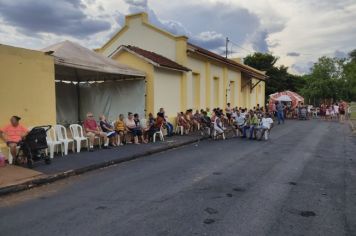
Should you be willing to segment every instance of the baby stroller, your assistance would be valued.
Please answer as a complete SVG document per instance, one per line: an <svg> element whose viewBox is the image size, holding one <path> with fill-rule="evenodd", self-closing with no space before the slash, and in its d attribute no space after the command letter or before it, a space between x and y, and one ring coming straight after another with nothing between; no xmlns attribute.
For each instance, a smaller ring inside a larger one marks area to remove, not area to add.
<svg viewBox="0 0 356 236"><path fill-rule="evenodd" d="M303 108L300 108L299 115L299 119L302 120L307 120L307 109L305 107L301 107Z"/></svg>
<svg viewBox="0 0 356 236"><path fill-rule="evenodd" d="M201 120L201 126L200 131L201 129L201 135L204 136L210 136L211 132L211 121L209 117L205 116L203 116Z"/></svg>
<svg viewBox="0 0 356 236"><path fill-rule="evenodd" d="M51 160L49 156L47 155L45 150L48 148L47 141L46 136L47 138L47 131L52 127L50 125L46 126L41 126L35 127L28 133L20 144L20 149L19 154L21 151L26 158L27 160L27 166L32 169L34 162L44 160L46 164L50 164ZM17 154L17 158L18 160L18 156Z"/></svg>

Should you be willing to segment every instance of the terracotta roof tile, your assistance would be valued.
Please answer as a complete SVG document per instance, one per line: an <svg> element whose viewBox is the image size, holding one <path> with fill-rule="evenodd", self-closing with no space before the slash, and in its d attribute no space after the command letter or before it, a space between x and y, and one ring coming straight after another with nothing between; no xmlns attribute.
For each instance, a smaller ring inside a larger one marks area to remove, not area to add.
<svg viewBox="0 0 356 236"><path fill-rule="evenodd" d="M122 46L129 50L152 61L160 66L173 69L184 71L191 71L190 69L175 62L163 56L153 52L145 50L135 46L128 45L126 46Z"/></svg>
<svg viewBox="0 0 356 236"><path fill-rule="evenodd" d="M228 59L217 54L208 50L193 44L189 43L187 45L194 49L194 51L209 57L213 58L222 62L238 68L243 72L244 72L253 76L254 77L265 80L268 76L264 75L261 71L259 71L256 69L238 62Z"/></svg>

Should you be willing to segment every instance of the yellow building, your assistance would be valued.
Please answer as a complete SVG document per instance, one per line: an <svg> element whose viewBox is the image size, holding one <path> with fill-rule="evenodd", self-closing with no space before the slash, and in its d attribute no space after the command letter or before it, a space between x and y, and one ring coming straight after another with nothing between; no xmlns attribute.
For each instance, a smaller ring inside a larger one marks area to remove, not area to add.
<svg viewBox="0 0 356 236"><path fill-rule="evenodd" d="M112 119L116 118L119 108L144 113L145 101L145 84L143 80L145 73L120 64L110 59L72 42L65 41L47 48L42 51L29 50L0 44L0 127L8 124L11 116L17 115L23 118L21 122L27 127L32 127L42 125L68 124L79 123L84 119L86 112L91 111L97 116L101 114L112 115ZM0 150L7 156L8 151L5 143L0 138ZM125 93L134 96L128 99Z"/></svg>
<svg viewBox="0 0 356 236"><path fill-rule="evenodd" d="M0 125L8 124L9 120L12 115L17 115L24 118L23 123L27 126L32 126L48 124L52 125L56 123L55 81L54 64L53 57L46 55L42 52L14 47L4 45L0 45L0 107ZM0 148L3 153L7 154L7 149L4 143L0 139Z"/></svg>
<svg viewBox="0 0 356 236"><path fill-rule="evenodd" d="M189 43L187 36L177 36L165 31L150 24L146 13L140 13L126 16L125 26L118 32L105 44L96 51L121 63L146 72L146 113L156 113L160 107L164 107L168 115L173 118L178 111L183 111L190 108L194 109L219 107L223 109L229 101L233 106L251 108L259 104L263 106L265 102L265 74L236 60L227 59L200 47Z"/></svg>

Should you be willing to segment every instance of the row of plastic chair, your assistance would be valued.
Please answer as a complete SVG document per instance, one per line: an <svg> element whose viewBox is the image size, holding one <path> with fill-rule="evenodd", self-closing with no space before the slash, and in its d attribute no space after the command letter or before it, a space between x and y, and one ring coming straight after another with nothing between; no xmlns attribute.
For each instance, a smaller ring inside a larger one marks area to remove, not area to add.
<svg viewBox="0 0 356 236"><path fill-rule="evenodd" d="M50 129L47 134L47 141L50 158L54 158L54 152L58 152L59 148L62 156L68 155L69 145L72 144L72 151L75 152L75 151L80 152L83 141L89 151L89 142L88 138L84 136L84 134L82 126L77 124L70 125L70 130L72 135L72 139L68 137L67 130L63 125L56 125ZM9 149L9 159L8 157L9 164L13 164L13 158ZM29 130L33 129L29 126ZM99 146L101 143L99 139Z"/></svg>
<svg viewBox="0 0 356 236"><path fill-rule="evenodd" d="M81 150L83 141L85 143L85 147L89 150L89 139L84 134L82 125L77 124L71 124L69 127L71 134L72 138L68 138L67 129L62 125L56 125L48 130L47 137L47 141L50 158L54 158L54 152L58 153L60 148L61 155L68 155L69 145L72 144L72 151L74 154L75 150L79 153ZM161 128L160 130L154 133L153 138L153 142L157 141L156 140L156 135L158 135L161 140L164 141L164 136ZM12 164L13 158L9 149L9 164ZM99 144L99 147L101 147L101 137L95 137ZM31 130L31 128L28 129Z"/></svg>

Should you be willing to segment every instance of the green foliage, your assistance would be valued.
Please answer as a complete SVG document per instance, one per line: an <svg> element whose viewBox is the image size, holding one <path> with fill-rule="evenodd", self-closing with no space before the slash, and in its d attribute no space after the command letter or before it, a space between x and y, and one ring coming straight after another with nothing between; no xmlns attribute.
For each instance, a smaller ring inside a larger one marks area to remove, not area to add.
<svg viewBox="0 0 356 236"><path fill-rule="evenodd" d="M266 82L266 96L267 96L273 93L288 90L294 91L298 92L304 85L305 81L301 76L293 75L288 73L288 67L282 66L284 65L278 66L275 65L279 58L269 53L258 53L259 52L247 56L244 60L245 64L255 68L262 71L266 71L266 73L269 77Z"/></svg>
<svg viewBox="0 0 356 236"><path fill-rule="evenodd" d="M266 81L266 96L279 91L290 90L300 93L305 97L306 101L315 105L324 100L335 101L341 100L352 101L356 101L356 49L349 53L349 58L340 59L336 58L324 57L319 58L312 68L310 73L303 76L293 75L288 72L288 67L282 66L275 66L279 58L269 53L256 53L249 55L244 59L244 63L257 69L265 72L269 77Z"/></svg>
<svg viewBox="0 0 356 236"><path fill-rule="evenodd" d="M310 74L304 76L304 80L307 81L303 89L302 87L301 93L308 99L306 100L316 104L324 100L332 101L343 100L349 101L356 100L356 60L351 59L342 59L326 57L320 57L313 67Z"/></svg>
<svg viewBox="0 0 356 236"><path fill-rule="evenodd" d="M350 56L351 61L356 63L356 49L355 49L349 53L349 58Z"/></svg>

